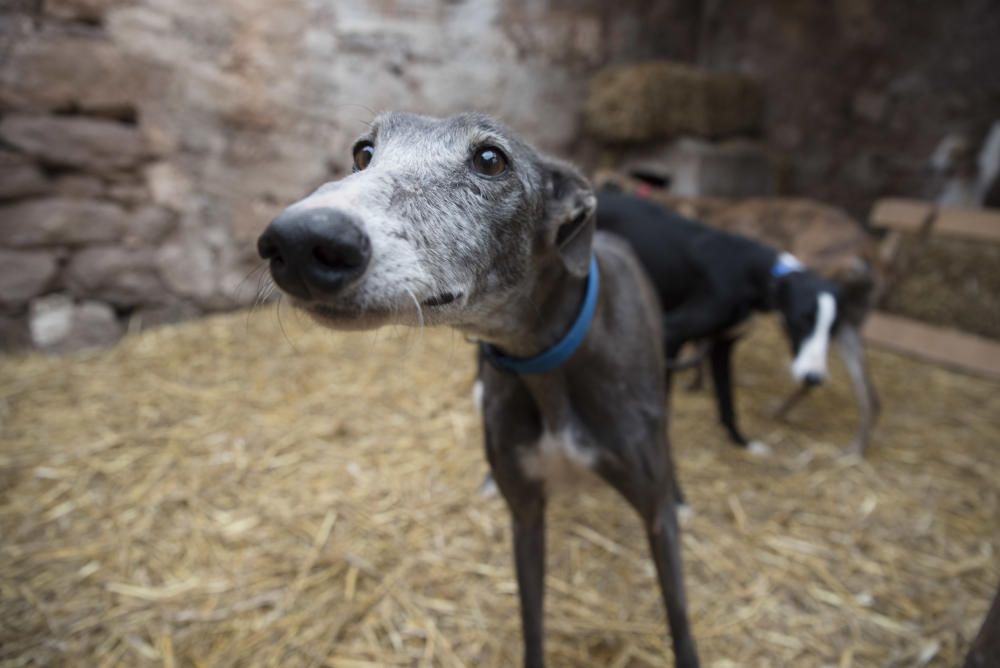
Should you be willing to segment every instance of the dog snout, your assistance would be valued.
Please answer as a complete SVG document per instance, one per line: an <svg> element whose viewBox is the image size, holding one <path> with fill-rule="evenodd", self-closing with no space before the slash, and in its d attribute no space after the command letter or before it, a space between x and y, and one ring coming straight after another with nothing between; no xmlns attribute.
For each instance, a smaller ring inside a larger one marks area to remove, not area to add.
<svg viewBox="0 0 1000 668"><path fill-rule="evenodd" d="M802 382L807 386L817 386L822 384L825 379L823 374L818 372L813 371L805 374Z"/></svg>
<svg viewBox="0 0 1000 668"><path fill-rule="evenodd" d="M336 209L309 209L301 211L287 211L272 222L258 240L258 252L261 258L269 261L271 274L280 288L295 297L303 299L320 299L333 296L355 281L364 273L371 257L371 243L360 223L347 213Z"/></svg>

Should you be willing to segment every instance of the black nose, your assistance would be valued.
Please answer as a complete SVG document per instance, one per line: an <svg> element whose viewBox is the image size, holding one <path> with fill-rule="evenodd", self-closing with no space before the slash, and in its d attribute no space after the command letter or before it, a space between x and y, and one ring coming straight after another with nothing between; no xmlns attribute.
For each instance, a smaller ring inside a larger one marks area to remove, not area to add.
<svg viewBox="0 0 1000 668"><path fill-rule="evenodd" d="M270 271L275 281L281 289L300 299L320 299L335 295L363 274L370 259L371 252L369 239L358 222L344 211L325 209L288 210L273 221L258 239L258 251L261 258L270 261Z"/></svg>
<svg viewBox="0 0 1000 668"><path fill-rule="evenodd" d="M803 380L804 384L808 386L817 386L823 383L824 379L823 375L815 372L811 372L806 374Z"/></svg>

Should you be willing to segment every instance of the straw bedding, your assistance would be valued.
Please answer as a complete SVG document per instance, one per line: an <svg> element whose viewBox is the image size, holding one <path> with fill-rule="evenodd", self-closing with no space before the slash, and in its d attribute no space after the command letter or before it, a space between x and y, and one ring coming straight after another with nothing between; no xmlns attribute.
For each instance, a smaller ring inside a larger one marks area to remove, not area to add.
<svg viewBox="0 0 1000 668"><path fill-rule="evenodd" d="M0 665L110 666L510 666L519 663L520 637L506 513L500 500L476 495L484 470L479 427L469 396L473 370L471 346L449 331L332 334L285 314L285 336L271 310L252 316L238 314L133 336L113 350L69 358L7 358L0 365ZM683 535L690 613L705 666L948 666L957 664L982 619L1000 575L1000 394L996 385L882 353L871 356L886 411L867 461L840 455L854 427L855 412L844 374L801 406L786 425L765 417L770 403L791 386L784 369L787 353L773 324L761 323L738 353L739 398L747 431L768 441L776 452L768 459L753 459L726 445L708 394L678 393L672 434L683 482L695 513ZM638 520L611 491L596 487L565 492L552 501L546 616L549 660L553 666L669 666L663 615Z"/></svg>

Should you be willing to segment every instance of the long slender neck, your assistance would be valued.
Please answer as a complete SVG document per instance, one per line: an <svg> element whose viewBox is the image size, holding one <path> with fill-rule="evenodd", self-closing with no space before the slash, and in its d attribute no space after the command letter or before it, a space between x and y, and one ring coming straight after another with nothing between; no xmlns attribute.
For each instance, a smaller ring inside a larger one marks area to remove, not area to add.
<svg viewBox="0 0 1000 668"><path fill-rule="evenodd" d="M558 262L547 270L538 271L530 288L524 292L522 297L504 309L504 320L510 326L490 342L508 356L527 358L533 357L549 349L565 336L578 316L585 297L587 279L574 277ZM535 402L546 431L558 431L571 425L574 421L571 394L568 387L569 379L562 366L552 371L518 376Z"/></svg>
<svg viewBox="0 0 1000 668"><path fill-rule="evenodd" d="M470 328L472 334L494 345L507 355L515 357L531 357L543 352L555 344L568 332L579 312L586 288L586 278L573 277L559 262L552 262L537 271L530 280L530 284L488 317L481 327Z"/></svg>

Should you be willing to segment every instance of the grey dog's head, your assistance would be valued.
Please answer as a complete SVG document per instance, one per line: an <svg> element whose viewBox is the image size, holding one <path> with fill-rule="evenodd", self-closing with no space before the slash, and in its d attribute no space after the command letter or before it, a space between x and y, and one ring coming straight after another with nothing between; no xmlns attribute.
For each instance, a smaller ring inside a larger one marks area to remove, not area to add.
<svg viewBox="0 0 1000 668"><path fill-rule="evenodd" d="M354 174L322 186L316 192L287 208L262 234L257 245L278 286L318 321L339 329L373 328L386 324L448 324L476 333L496 328L506 305L523 299L542 272L558 266L579 277L588 272L595 200L589 183L570 165L541 155L500 124L484 115L467 113L440 120L401 112L380 114L353 146Z"/></svg>

